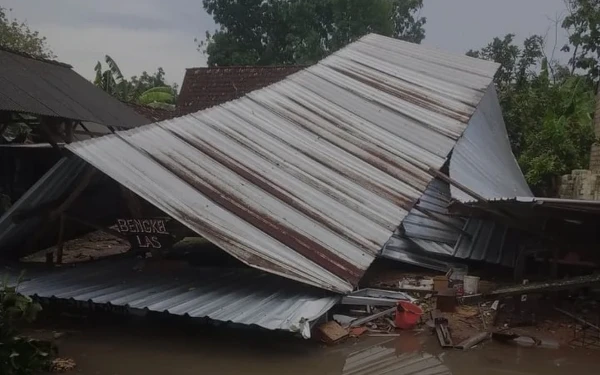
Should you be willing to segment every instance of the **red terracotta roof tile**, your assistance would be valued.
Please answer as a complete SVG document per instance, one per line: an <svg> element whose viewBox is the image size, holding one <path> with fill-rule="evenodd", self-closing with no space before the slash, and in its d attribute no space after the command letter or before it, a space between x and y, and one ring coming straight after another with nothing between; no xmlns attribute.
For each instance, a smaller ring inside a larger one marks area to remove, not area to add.
<svg viewBox="0 0 600 375"><path fill-rule="evenodd" d="M250 92L277 82L294 73L304 68L304 66L238 66L233 67L193 68L187 69L177 103L178 110L183 114L191 113L236 99Z"/></svg>

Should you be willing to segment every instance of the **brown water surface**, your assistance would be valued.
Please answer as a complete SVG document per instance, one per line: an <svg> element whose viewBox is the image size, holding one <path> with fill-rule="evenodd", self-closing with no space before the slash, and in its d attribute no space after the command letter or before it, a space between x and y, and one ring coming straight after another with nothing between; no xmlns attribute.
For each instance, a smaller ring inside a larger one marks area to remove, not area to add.
<svg viewBox="0 0 600 375"><path fill-rule="evenodd" d="M442 351L433 337L426 332L420 333L407 332L396 338L364 338L349 341L334 347L326 347L314 342L292 338L285 334L244 329L193 327L156 322L155 323L105 324L92 327L62 325L59 329L70 333L59 340L60 353L62 357L72 357L77 363L77 370L73 373L91 375L120 375L143 374L147 375L228 374L274 374L293 375L297 374L340 375L349 356L358 351L375 346L394 349L396 354L420 351L440 356L444 364L456 375L545 374L600 374L600 351L563 348L557 350L549 349L513 347L489 342L467 352L450 350Z"/></svg>

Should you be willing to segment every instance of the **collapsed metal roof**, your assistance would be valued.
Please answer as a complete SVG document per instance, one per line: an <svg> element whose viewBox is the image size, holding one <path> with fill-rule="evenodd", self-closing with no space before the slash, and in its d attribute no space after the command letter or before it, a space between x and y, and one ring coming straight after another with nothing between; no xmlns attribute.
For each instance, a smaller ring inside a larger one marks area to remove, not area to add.
<svg viewBox="0 0 600 375"><path fill-rule="evenodd" d="M475 218L464 218L451 213L448 208L452 199L449 184L436 178L431 183L417 204L405 219L402 225L402 230L397 231L385 245L382 253L383 257L440 271L446 271L452 263L459 263L465 261L475 261L512 267L516 261L519 237L517 232L510 229L507 225L497 222ZM423 212L429 213L428 217Z"/></svg>
<svg viewBox="0 0 600 375"><path fill-rule="evenodd" d="M306 338L310 337L310 324L324 314L339 301L340 297L324 291L295 283L249 268L237 269L208 269L190 267L178 262L153 265L150 261L141 271L135 266L140 260L135 259L103 260L60 270L29 270L18 284L18 291L27 296L87 302L157 312L163 312L195 318L206 317L213 320L259 326L266 329L298 332ZM15 285L21 273L20 269L0 268L0 277Z"/></svg>
<svg viewBox="0 0 600 375"><path fill-rule="evenodd" d="M429 168L440 169L466 126L477 105L490 85L498 64L446 53L382 36L368 35L319 63L266 88L251 93L240 99L187 116L96 139L67 145L68 149L172 217L251 266L321 288L344 293L351 291L384 245L432 180Z"/></svg>
<svg viewBox="0 0 600 375"><path fill-rule="evenodd" d="M148 120L75 72L70 66L52 61L38 59L0 49L0 111L8 111L25 113L83 121L87 121L109 126L124 128L129 128L149 123Z"/></svg>

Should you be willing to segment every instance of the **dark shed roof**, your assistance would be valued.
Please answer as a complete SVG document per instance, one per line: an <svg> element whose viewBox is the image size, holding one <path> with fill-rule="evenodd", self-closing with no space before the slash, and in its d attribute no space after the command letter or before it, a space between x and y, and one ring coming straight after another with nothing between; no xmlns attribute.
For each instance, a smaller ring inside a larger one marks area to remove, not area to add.
<svg viewBox="0 0 600 375"><path fill-rule="evenodd" d="M110 126L129 128L147 123L149 121L72 70L69 65L46 60L37 59L20 54L0 49L0 110L27 113L45 116L59 117L82 121L88 121Z"/></svg>
<svg viewBox="0 0 600 375"><path fill-rule="evenodd" d="M187 68L176 108L185 114L192 113L239 98L250 92L277 82L294 73L306 67L304 66L239 66L235 67L193 68Z"/></svg>

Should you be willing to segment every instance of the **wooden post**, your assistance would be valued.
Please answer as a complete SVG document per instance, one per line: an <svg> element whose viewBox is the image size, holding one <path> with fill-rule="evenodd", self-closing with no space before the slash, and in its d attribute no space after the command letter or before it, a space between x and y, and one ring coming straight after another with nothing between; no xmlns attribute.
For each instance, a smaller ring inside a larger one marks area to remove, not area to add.
<svg viewBox="0 0 600 375"><path fill-rule="evenodd" d="M76 125L72 120L65 120L64 123L65 133L64 137L65 143L69 144L72 143L73 139L74 129Z"/></svg>
<svg viewBox="0 0 600 375"><path fill-rule="evenodd" d="M56 263L58 264L62 264L63 260L64 238L65 216L61 214L60 216L59 223L59 231L57 249Z"/></svg>
<svg viewBox="0 0 600 375"><path fill-rule="evenodd" d="M96 169L92 167L88 167L88 168L76 187L66 200L57 208L51 212L50 216L52 220L64 213L83 192L87 187L90 183L96 172Z"/></svg>
<svg viewBox="0 0 600 375"><path fill-rule="evenodd" d="M63 150L59 147L55 140L54 135L52 131L52 126L49 126L48 122L51 121L46 117L42 117L40 120L40 129L44 134L48 141L52 146L55 149L62 155L64 155L64 154Z"/></svg>
<svg viewBox="0 0 600 375"><path fill-rule="evenodd" d="M441 179L451 185L455 186L460 190L471 196L477 200L481 202L486 202L489 200L470 189L441 172L433 168L429 168L429 173Z"/></svg>

